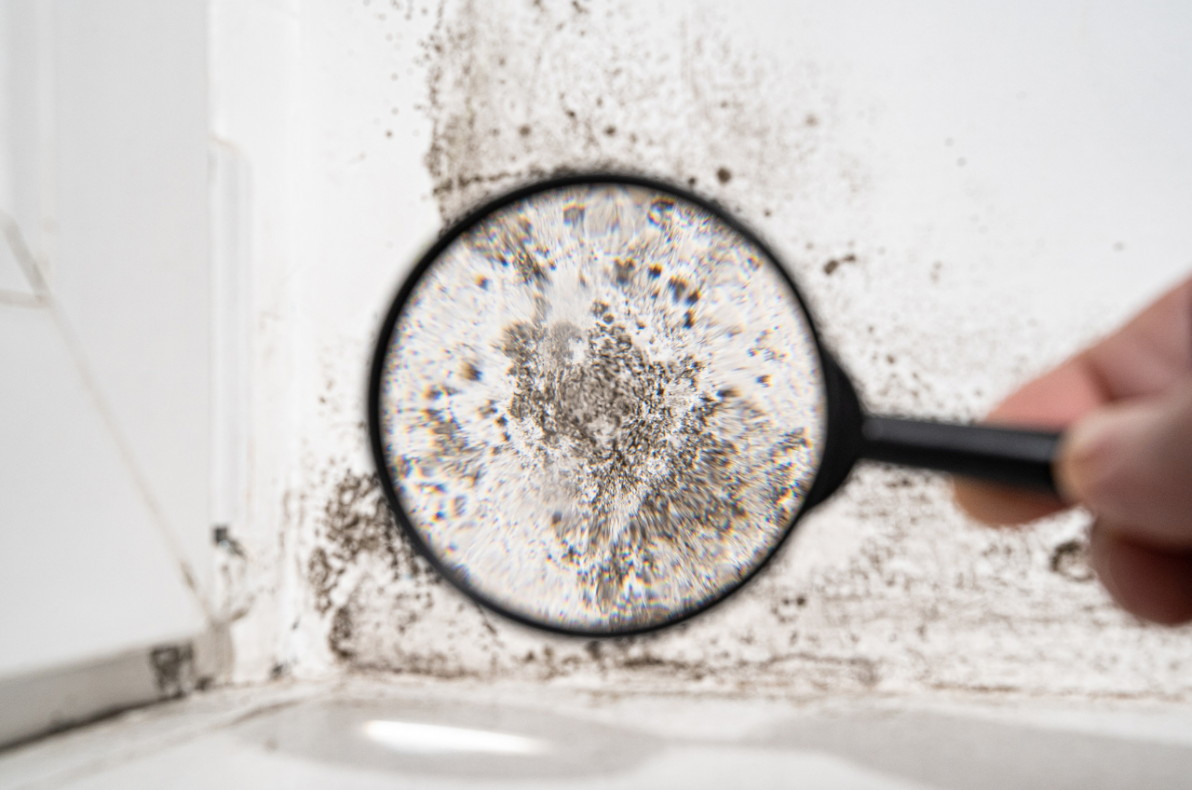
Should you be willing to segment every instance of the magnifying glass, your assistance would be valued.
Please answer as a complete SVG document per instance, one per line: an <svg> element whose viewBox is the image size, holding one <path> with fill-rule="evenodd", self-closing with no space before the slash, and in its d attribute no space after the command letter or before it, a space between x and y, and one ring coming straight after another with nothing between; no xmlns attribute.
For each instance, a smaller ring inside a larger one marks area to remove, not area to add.
<svg viewBox="0 0 1192 790"><path fill-rule="evenodd" d="M440 573L472 599L516 621L558 632L596 636L629 635L673 624L710 607L738 590L772 558L803 514L832 495L859 460L908 465L1054 492L1051 466L1059 434L867 415L847 377L820 341L805 302L776 256L749 230L710 202L677 187L642 177L576 174L537 183L496 198L458 222L423 256L399 291L379 333L371 375L368 407L372 448L381 483L401 530Z"/></svg>

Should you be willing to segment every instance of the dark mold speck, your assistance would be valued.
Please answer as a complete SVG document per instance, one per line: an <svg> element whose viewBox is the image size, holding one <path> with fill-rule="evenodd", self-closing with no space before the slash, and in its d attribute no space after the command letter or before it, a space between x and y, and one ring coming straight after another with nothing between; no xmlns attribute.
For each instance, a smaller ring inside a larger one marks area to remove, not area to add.
<svg viewBox="0 0 1192 790"><path fill-rule="evenodd" d="M851 253L838 258L830 259L823 267L824 273L828 275L832 274L843 264L855 263L857 259L855 255Z"/></svg>
<svg viewBox="0 0 1192 790"><path fill-rule="evenodd" d="M193 648L190 643L155 648L150 653L150 662L158 691L164 696L170 698L180 697L190 692L194 686L194 657Z"/></svg>
<svg viewBox="0 0 1192 790"><path fill-rule="evenodd" d="M1081 582L1091 581L1096 577L1091 565L1088 543L1083 540L1069 540L1058 545L1053 549L1050 559L1050 570L1072 581Z"/></svg>
<svg viewBox="0 0 1192 790"><path fill-rule="evenodd" d="M635 266L634 260L628 259L618 259L614 261L614 267L615 277L618 284L624 286L631 282Z"/></svg>
<svg viewBox="0 0 1192 790"><path fill-rule="evenodd" d="M668 286L672 292L673 299L676 303L682 300L688 287L688 283L682 277L672 277L668 282Z"/></svg>

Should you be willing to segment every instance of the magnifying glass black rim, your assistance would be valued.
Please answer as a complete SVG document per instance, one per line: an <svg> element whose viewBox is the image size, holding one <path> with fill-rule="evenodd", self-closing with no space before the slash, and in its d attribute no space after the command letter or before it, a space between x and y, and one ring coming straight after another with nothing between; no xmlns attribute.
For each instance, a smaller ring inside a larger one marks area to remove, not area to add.
<svg viewBox="0 0 1192 790"><path fill-rule="evenodd" d="M592 185L620 185L647 189L667 194L701 208L738 233L768 257L794 295L806 318L818 357L827 413L825 449L831 446L836 420L827 379L829 358L821 342L810 310L780 258L750 230L714 202L662 180L638 175L596 172L566 174L530 183L486 201L450 225L422 256L403 282L389 309L377 338L370 375L368 395L368 421L373 458L385 497L396 520L419 555L456 589L493 612L520 624L562 635L591 638L634 636L673 626L714 607L745 587L769 564L785 544L809 506L810 495L824 470L823 455L813 481L794 516L764 558L744 576L713 597L674 616L644 625L615 630L559 626L507 608L469 585L439 559L423 539L407 514L399 496L384 453L381 425L381 390L386 358L397 322L417 284L449 245L484 218L511 204L540 193L562 188Z"/></svg>

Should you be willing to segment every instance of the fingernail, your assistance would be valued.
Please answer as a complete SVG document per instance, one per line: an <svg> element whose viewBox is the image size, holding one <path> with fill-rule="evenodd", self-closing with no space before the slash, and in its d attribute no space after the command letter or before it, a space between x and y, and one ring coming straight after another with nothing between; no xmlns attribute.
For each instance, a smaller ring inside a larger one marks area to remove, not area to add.
<svg viewBox="0 0 1192 790"><path fill-rule="evenodd" d="M1098 498L1103 493L1107 482L1114 479L1123 462L1128 464L1129 449L1141 439L1151 415L1144 409L1119 407L1099 409L1069 428L1060 447L1056 478L1061 495L1066 501L1083 503L1096 511Z"/></svg>

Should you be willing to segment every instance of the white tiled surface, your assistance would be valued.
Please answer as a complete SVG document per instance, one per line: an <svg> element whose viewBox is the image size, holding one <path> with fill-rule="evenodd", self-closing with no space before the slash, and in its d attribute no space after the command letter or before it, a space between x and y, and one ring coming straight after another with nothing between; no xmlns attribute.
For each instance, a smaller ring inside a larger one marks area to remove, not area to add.
<svg viewBox="0 0 1192 790"><path fill-rule="evenodd" d="M1047 788L1186 787L1192 772L1192 710L1182 707L1015 701L854 698L812 704L777 698L622 695L582 693L551 687L451 684L396 684L357 679L334 686L279 686L254 690L228 690L126 715L122 718L0 754L0 787L7 788L361 788L573 787L578 788L974 788ZM364 735L370 720L432 728L438 740L375 741ZM525 739L539 748L534 754L498 753L476 744L475 731Z"/></svg>

